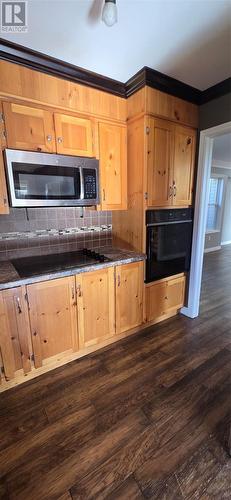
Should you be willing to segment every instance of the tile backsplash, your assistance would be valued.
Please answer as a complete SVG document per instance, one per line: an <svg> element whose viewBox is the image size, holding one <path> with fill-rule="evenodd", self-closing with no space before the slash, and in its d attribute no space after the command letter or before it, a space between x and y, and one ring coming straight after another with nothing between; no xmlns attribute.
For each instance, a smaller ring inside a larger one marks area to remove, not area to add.
<svg viewBox="0 0 231 500"><path fill-rule="evenodd" d="M0 215L0 260L9 259L33 255L38 255L76 250L84 247L93 248L111 246L112 241L111 230L112 217L111 212L107 211L100 212L92 210L70 207L65 208L60 207L56 208L18 208L10 209L10 215Z"/></svg>

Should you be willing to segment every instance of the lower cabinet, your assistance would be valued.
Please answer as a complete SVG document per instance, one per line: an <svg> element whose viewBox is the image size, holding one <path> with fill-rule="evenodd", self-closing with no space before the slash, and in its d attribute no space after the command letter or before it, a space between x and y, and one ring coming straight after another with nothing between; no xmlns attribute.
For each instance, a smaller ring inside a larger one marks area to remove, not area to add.
<svg viewBox="0 0 231 500"><path fill-rule="evenodd" d="M68 277L44 281L6 290L0 292L0 391L26 380L25 376L31 371L30 378L78 357L84 349L88 348L88 352L94 349L94 345L104 342L117 334L121 334L142 324L143 320L143 262L133 263L105 268Z"/></svg>
<svg viewBox="0 0 231 500"><path fill-rule="evenodd" d="M76 276L77 303L78 313L79 345L80 349L86 347L96 344L114 335L115 333L115 302L114 279L114 266L97 271L87 273L83 273Z"/></svg>
<svg viewBox="0 0 231 500"><path fill-rule="evenodd" d="M173 313L184 305L185 289L185 276L176 277L168 278L152 283L146 285L145 290L145 306L146 314L145 321L150 322L156 320L160 320L162 316L164 316Z"/></svg>
<svg viewBox="0 0 231 500"><path fill-rule="evenodd" d="M116 266L116 333L119 334L142 324L143 317L143 283L144 279L143 262L137 262L126 265Z"/></svg>
<svg viewBox="0 0 231 500"><path fill-rule="evenodd" d="M68 277L42 282L40 282L27 286L27 290L29 302L29 311L34 358L35 367L37 368L43 365L46 360L59 354L78 350L77 308L76 300L75 277Z"/></svg>
<svg viewBox="0 0 231 500"><path fill-rule="evenodd" d="M24 287L18 287L2 291L0 294L0 348L1 358L4 369L5 378L8 380L14 378L16 372L20 370L25 374L31 370L31 347L28 311L26 299L26 291Z"/></svg>

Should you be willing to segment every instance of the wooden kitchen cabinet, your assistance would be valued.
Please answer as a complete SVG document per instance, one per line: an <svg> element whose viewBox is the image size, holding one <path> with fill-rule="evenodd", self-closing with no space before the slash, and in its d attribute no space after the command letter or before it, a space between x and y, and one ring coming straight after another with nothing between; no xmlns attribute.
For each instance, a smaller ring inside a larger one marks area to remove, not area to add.
<svg viewBox="0 0 231 500"><path fill-rule="evenodd" d="M53 113L49 111L39 108L35 108L25 105L7 102L3 102L3 108L8 148L47 152L56 152L55 136L54 132Z"/></svg>
<svg viewBox="0 0 231 500"><path fill-rule="evenodd" d="M192 204L192 189L194 168L195 156L196 132L194 129L174 124L166 120L149 117L147 121L147 199L147 207L186 206Z"/></svg>
<svg viewBox="0 0 231 500"><path fill-rule="evenodd" d="M174 126L174 149L173 172L173 205L179 206L190 205L192 202L192 196L193 178L195 158L196 136L196 131L187 127L179 126Z"/></svg>
<svg viewBox="0 0 231 500"><path fill-rule="evenodd" d="M144 277L143 262L137 262L124 265L116 266L116 333L119 334L142 324L143 317L143 283Z"/></svg>
<svg viewBox="0 0 231 500"><path fill-rule="evenodd" d="M14 378L16 372L20 369L24 375L31 370L31 348L30 333L28 313L26 298L26 292L24 287L18 287L6 290L0 292L0 348L5 378L8 380Z"/></svg>
<svg viewBox="0 0 231 500"><path fill-rule="evenodd" d="M50 361L48 359L63 353L73 352L78 350L78 339L77 316L75 277L66 277L48 281L35 283L27 286L27 290L29 303L29 311L35 367L37 368Z"/></svg>
<svg viewBox="0 0 231 500"><path fill-rule="evenodd" d="M115 333L115 294L114 271L114 267L107 268L91 272L83 273L76 276L77 302L78 310L79 343L81 348L87 347L98 343L114 335Z"/></svg>
<svg viewBox="0 0 231 500"><path fill-rule="evenodd" d="M173 164L174 132L172 123L164 120L149 117L147 127L147 207L160 206L158 207L165 206L172 203L172 168Z"/></svg>
<svg viewBox="0 0 231 500"><path fill-rule="evenodd" d="M164 316L169 314L174 313L184 305L185 289L185 276L183 276L166 278L146 285L145 290L145 301L146 321L149 322L156 320L160 320Z"/></svg>
<svg viewBox="0 0 231 500"><path fill-rule="evenodd" d="M87 119L69 115L57 113L54 113L55 128L56 136L57 149L57 153L77 156L92 157L93 155L93 131L91 119Z"/></svg>
<svg viewBox="0 0 231 500"><path fill-rule="evenodd" d="M101 206L102 210L125 210L127 207L127 130L125 126L111 124L103 122L99 124L99 146L100 168L101 198Z"/></svg>

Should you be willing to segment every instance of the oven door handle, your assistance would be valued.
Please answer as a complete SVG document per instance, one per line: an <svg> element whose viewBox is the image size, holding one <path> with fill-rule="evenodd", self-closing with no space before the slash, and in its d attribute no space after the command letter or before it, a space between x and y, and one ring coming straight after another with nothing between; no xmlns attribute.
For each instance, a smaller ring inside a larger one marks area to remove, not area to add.
<svg viewBox="0 0 231 500"><path fill-rule="evenodd" d="M147 227L160 226L176 224L187 223L192 223L192 220L182 220L180 221L172 221L157 223L149 223L148 222Z"/></svg>

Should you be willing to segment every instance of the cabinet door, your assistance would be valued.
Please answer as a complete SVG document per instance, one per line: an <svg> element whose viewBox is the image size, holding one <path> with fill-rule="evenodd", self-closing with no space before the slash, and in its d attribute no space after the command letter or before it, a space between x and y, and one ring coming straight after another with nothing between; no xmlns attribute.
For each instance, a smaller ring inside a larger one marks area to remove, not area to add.
<svg viewBox="0 0 231 500"><path fill-rule="evenodd" d="M73 116L62 114L56 113L54 114L57 148L57 152L63 154L80 156L89 157L93 157L93 132L91 120Z"/></svg>
<svg viewBox="0 0 231 500"><path fill-rule="evenodd" d="M186 279L185 276L184 276L168 280L166 283L167 309L169 310L173 308L178 309L184 305L185 291L185 283Z"/></svg>
<svg viewBox="0 0 231 500"><path fill-rule="evenodd" d="M105 123L99 123L99 145L100 167L101 195L101 206L103 210L121 210L127 208L127 134L126 127L118 125L114 125Z"/></svg>
<svg viewBox="0 0 231 500"><path fill-rule="evenodd" d="M147 205L150 207L172 205L172 175L173 153L173 146L174 148L173 140L174 136L172 123L162 119L149 118L147 132L147 194L148 192Z"/></svg>
<svg viewBox="0 0 231 500"><path fill-rule="evenodd" d="M173 176L173 204L177 206L188 205L192 204L192 191L193 179L195 156L196 134L195 130L180 126L175 126L174 140L174 153Z"/></svg>
<svg viewBox="0 0 231 500"><path fill-rule="evenodd" d="M98 343L115 334L115 294L114 271L114 267L108 268L92 272L83 273L76 276L78 315L79 336L80 344L80 348L87 347Z"/></svg>
<svg viewBox="0 0 231 500"><path fill-rule="evenodd" d="M1 326L0 331L0 347L4 370L6 379L12 379L14 376L16 371L22 369L24 373L28 373L31 369L31 354L30 331L27 305L25 297L25 289L22 287L18 287L0 292L0 322Z"/></svg>
<svg viewBox="0 0 231 500"><path fill-rule="evenodd" d="M75 277L67 277L44 282L40 282L28 286L27 290L29 302L29 311L31 327L33 349L36 368L42 365L44 361L61 353L72 352L78 350L78 338L76 308L76 302Z"/></svg>
<svg viewBox="0 0 231 500"><path fill-rule="evenodd" d="M148 322L160 317L166 313L167 305L167 295L166 282L164 281L159 283L157 282L151 285L147 285L145 289L145 294L146 316L146 321Z"/></svg>
<svg viewBox="0 0 231 500"><path fill-rule="evenodd" d="M136 262L138 263L133 263L116 267L116 333L119 334L141 324L143 319L143 288L144 284L143 267L143 262Z"/></svg>
<svg viewBox="0 0 231 500"><path fill-rule="evenodd" d="M9 148L49 152L56 152L55 138L54 135L53 114L50 112L39 108L35 108L13 103L5 102L3 105L7 138L7 144Z"/></svg>

